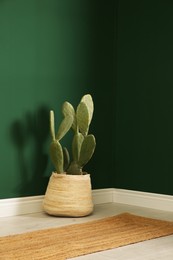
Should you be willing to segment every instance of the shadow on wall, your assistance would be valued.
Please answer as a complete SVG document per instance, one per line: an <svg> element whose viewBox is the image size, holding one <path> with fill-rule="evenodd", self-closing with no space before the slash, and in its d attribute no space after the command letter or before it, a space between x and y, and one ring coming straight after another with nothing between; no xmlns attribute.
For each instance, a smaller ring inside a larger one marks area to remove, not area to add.
<svg viewBox="0 0 173 260"><path fill-rule="evenodd" d="M19 171L20 176L20 184L16 188L17 193L21 196L39 195L43 194L47 185L48 181L48 177L44 177L48 162L48 156L44 150L49 133L49 110L46 106L42 106L35 112L33 114L29 112L22 120L16 120L11 126L11 130L10 132L12 141L15 147L17 155L17 163Z"/></svg>

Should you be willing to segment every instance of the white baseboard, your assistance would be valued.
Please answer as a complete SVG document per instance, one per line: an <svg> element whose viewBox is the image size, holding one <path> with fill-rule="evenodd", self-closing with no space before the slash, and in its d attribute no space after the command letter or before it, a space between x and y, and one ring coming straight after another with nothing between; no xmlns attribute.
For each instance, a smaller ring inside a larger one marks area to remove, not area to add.
<svg viewBox="0 0 173 260"><path fill-rule="evenodd" d="M45 196L32 196L30 197L13 198L7 199L1 199L0 202L0 217L5 217L21 215L26 214L30 214L40 212L42 212L42 205L43 197ZM107 203L112 202L113 196L113 191L114 189L109 188L107 189L99 189L93 190L93 201L95 205L98 204Z"/></svg>
<svg viewBox="0 0 173 260"><path fill-rule="evenodd" d="M93 198L94 204L113 203L120 203L135 206L145 207L160 210L169 211L173 212L173 196L167 195L149 193L136 191L127 190L119 189L110 188L106 189L99 189L93 190ZM5 199L0 199L0 217L4 217L15 216L25 214L30 214L40 212L42 212L42 204L43 196L34 196L30 197L19 198Z"/></svg>
<svg viewBox="0 0 173 260"><path fill-rule="evenodd" d="M114 189L112 188L108 188L106 189L96 189L92 191L93 197L93 201L95 205L100 204L113 202L113 195Z"/></svg>
<svg viewBox="0 0 173 260"><path fill-rule="evenodd" d="M166 211L173 212L173 196L169 195L160 194L143 192L137 191L128 190L120 189L114 189L113 194L113 202L115 203L119 203L126 204L134 206L144 207L157 210L162 210Z"/></svg>
<svg viewBox="0 0 173 260"><path fill-rule="evenodd" d="M25 214L29 214L39 212L43 211L42 210L42 204L43 196L31 196L31 197L13 198L8 199L4 199L0 200L0 217L5 217L21 215Z"/></svg>

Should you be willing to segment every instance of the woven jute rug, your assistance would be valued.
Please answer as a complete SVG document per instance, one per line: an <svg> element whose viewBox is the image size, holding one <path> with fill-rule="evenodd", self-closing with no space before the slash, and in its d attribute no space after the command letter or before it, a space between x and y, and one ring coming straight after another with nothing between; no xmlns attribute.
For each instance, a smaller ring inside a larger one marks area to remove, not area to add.
<svg viewBox="0 0 173 260"><path fill-rule="evenodd" d="M30 259L38 260L39 259L49 259L62 260L78 256L115 248L151 239L173 234L173 222L170 222L152 219L134 215L128 213L124 213L119 215L105 218L80 224L75 224L63 227L30 232L22 234L3 237L0 238L0 259L4 260L15 259L23 260Z"/></svg>

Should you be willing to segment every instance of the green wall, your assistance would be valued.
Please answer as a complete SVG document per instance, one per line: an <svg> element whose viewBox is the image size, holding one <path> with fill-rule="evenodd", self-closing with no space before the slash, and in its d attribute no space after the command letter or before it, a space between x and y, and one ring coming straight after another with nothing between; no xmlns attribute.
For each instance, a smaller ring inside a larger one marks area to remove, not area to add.
<svg viewBox="0 0 173 260"><path fill-rule="evenodd" d="M92 93L95 105L95 112L91 127L91 132L96 135L97 145L94 156L85 169L91 174L93 188L105 188L112 187L168 194L173 194L173 125L172 121L173 103L173 78L172 73L173 47L173 5L171 1L103 0L32 0L28 1L16 0L0 1L0 106L1 116L0 139L0 153L1 157L0 170L0 199L6 198L28 196L44 194L50 174L53 168L49 158L49 110L54 108L58 124L61 119L61 105L66 100L73 103L75 107L84 93ZM69 137L64 144L70 146Z"/></svg>
<svg viewBox="0 0 173 260"><path fill-rule="evenodd" d="M49 159L49 110L54 109L58 123L61 119L60 111L62 103L66 100L76 105L84 93L91 93L95 103L95 112L91 129L96 136L98 145L95 153L86 170L91 173L93 188L112 187L112 161L113 157L111 115L107 112L113 109L113 98L111 90L114 86L113 66L114 16L114 1L62 0L32 0L28 1L18 0L1 0L0 5L0 106L1 116L0 139L0 153L1 157L0 170L0 198L20 197L43 194L53 167ZM66 145L70 145L68 139Z"/></svg>
<svg viewBox="0 0 173 260"><path fill-rule="evenodd" d="M119 0L118 19L117 63L116 118L116 138L113 140L116 147L116 156L115 161L116 175L115 186L121 188L144 191L160 193L173 195L173 14L173 1L155 1Z"/></svg>

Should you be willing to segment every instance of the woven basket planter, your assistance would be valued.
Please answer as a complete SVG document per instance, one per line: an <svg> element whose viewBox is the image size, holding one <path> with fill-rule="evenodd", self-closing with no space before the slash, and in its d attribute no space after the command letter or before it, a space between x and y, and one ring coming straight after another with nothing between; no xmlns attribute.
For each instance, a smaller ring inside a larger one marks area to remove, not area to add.
<svg viewBox="0 0 173 260"><path fill-rule="evenodd" d="M89 174L81 175L74 175L62 174L52 173L47 188L44 198L43 203L43 208L45 212L51 215L58 216L63 216L80 217L90 215L93 211L93 202L92 197L91 180Z"/></svg>

